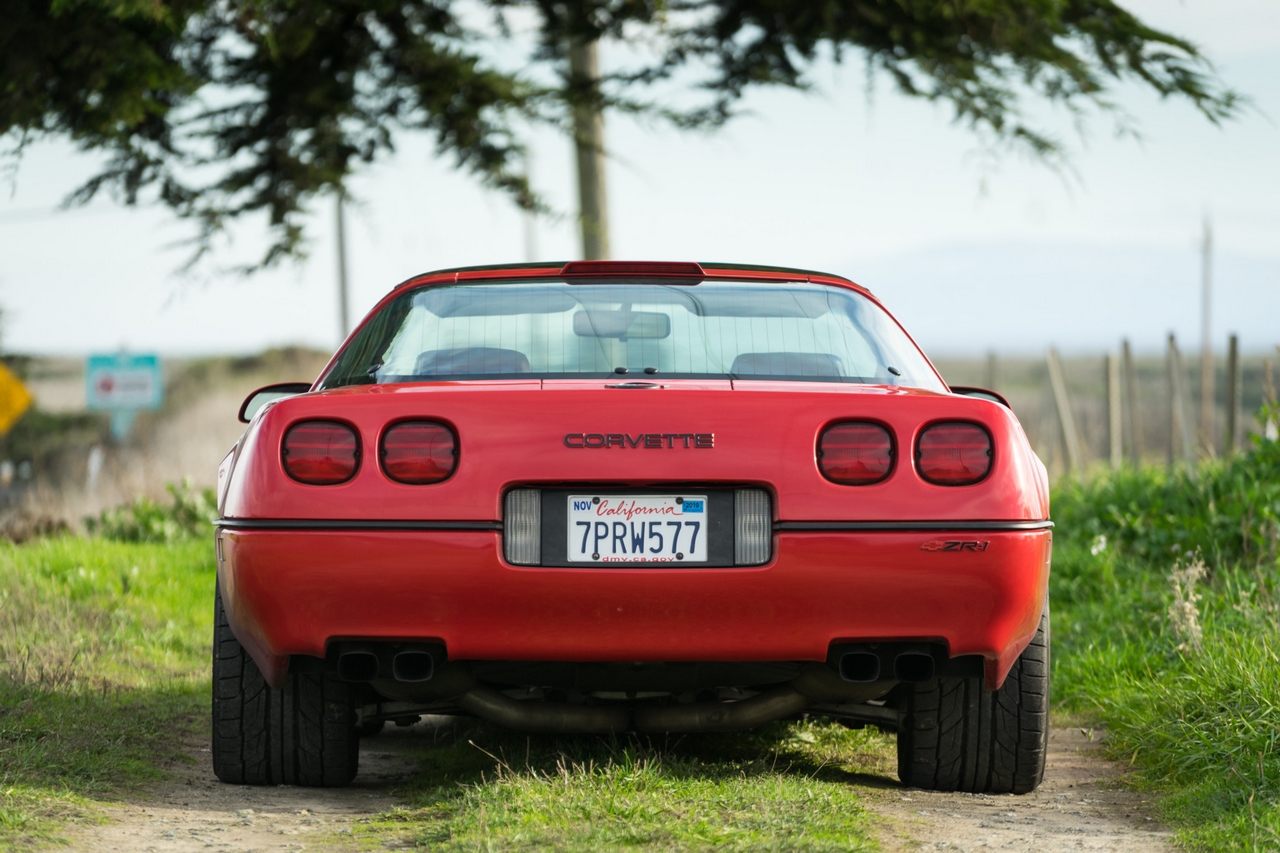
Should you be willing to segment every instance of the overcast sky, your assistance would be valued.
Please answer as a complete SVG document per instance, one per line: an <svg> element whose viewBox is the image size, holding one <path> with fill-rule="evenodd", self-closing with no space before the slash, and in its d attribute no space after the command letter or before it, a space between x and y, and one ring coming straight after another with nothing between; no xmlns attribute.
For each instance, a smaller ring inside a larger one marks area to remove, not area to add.
<svg viewBox="0 0 1280 853"><path fill-rule="evenodd" d="M612 117L607 121L609 201L615 258L731 261L816 268L845 275L873 289L931 354L1040 352L1051 343L1071 352L1102 351L1127 335L1140 349L1155 350L1170 330L1192 346L1199 342L1199 240L1206 215L1214 226L1215 339L1236 331L1250 352L1280 343L1280 4L1272 0L1129 0L1125 5L1154 24L1190 37L1206 50L1229 85L1253 98L1256 110L1219 129L1183 103L1166 103L1134 87L1119 91L1119 101L1139 122L1144 140L1116 139L1105 119L1093 122L1087 140L1068 134L1076 177L1060 175L1016 155L992 165L971 134L952 124L947 109L900 98L882 79L869 97L860 62L820 71L815 93L755 92L745 104L750 113L714 135L688 135ZM311 260L252 278L183 279L174 275L187 250L175 246L190 232L159 209L124 210L104 200L68 214L51 212L63 196L94 171L96 161L64 144L44 143L29 148L13 185L0 194L0 297L6 351L69 353L119 349L176 353L242 352L295 342L330 349L337 343L332 207L326 200L313 212ZM354 315L362 315L396 282L430 269L526 260L523 219L509 202L434 159L427 141L405 138L397 156L355 179L347 229ZM542 132L533 143L535 184L560 211L572 209L571 149L565 140ZM536 256L559 261L579 253L571 221L538 222ZM227 265L249 258L262 246L250 227L219 260Z"/></svg>

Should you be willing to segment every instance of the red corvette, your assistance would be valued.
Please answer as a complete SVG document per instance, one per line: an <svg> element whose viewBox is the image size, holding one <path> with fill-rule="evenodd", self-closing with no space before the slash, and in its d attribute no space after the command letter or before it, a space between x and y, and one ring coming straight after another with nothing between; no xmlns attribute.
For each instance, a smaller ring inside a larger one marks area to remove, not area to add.
<svg viewBox="0 0 1280 853"><path fill-rule="evenodd" d="M1042 779L1047 741L1050 523L1047 477L1007 404L989 391L949 388L909 336L868 291L841 277L799 270L708 264L597 261L452 270L422 275L395 288L356 329L314 383L263 388L245 401L246 433L219 469L213 764L220 780L242 784L344 785L356 775L359 736L428 713L470 714L516 729L547 732L698 732L739 730L806 713L898 731L900 780L923 789L1030 792Z"/></svg>

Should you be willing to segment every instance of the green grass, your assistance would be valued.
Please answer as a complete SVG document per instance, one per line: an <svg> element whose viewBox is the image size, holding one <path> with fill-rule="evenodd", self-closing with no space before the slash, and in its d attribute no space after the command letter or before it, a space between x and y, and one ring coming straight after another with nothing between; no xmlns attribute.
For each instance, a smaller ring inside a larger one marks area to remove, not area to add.
<svg viewBox="0 0 1280 853"><path fill-rule="evenodd" d="M668 739L525 736L474 723L461 723L446 730L444 741L423 752L423 770L407 792L411 804L365 823L358 833L367 844L386 842L388 835L426 850L693 851L714 850L813 851L876 850L871 818L854 783L891 784L893 739L872 730L853 731L826 722L779 723L748 734L689 736Z"/></svg>
<svg viewBox="0 0 1280 853"><path fill-rule="evenodd" d="M29 848L32 843L58 841L67 822L101 820L95 802L109 800L158 778L160 762L183 757L176 734L195 730L208 710L208 654L214 574L211 544L206 541L169 545L142 545L64 537L20 545L0 544L0 850Z"/></svg>
<svg viewBox="0 0 1280 853"><path fill-rule="evenodd" d="M1202 467L1197 478L1147 469L1059 487L1055 492L1054 687L1059 709L1107 724L1113 756L1132 765L1134 783L1161 793L1163 814L1192 851L1280 849L1280 444L1264 441L1248 454ZM356 836L369 847L400 839L425 850L748 850L811 851L874 849L874 828L860 785L893 785L893 738L821 722L779 723L748 734L661 739L525 736L464 719L417 745L423 770L403 791L408 805L360 824ZM183 756L179 733L203 728L208 702L207 660L214 570L209 543L133 544L65 537L16 546L0 544L0 850L56 841L69 822L100 820L96 805L157 780L162 762ZM1207 573L1176 608L1171 574L1202 559Z"/></svg>
<svg viewBox="0 0 1280 853"><path fill-rule="evenodd" d="M1055 696L1067 709L1107 724L1113 756L1133 764L1136 783L1163 793L1162 812L1191 850L1272 850L1280 848L1280 618L1280 444L1262 441L1249 454L1201 467L1198 478L1152 470L1105 477L1083 485L1066 484L1055 493L1056 534L1052 590L1054 612ZM1202 560L1207 574L1191 592L1199 597L1176 609L1172 573Z"/></svg>

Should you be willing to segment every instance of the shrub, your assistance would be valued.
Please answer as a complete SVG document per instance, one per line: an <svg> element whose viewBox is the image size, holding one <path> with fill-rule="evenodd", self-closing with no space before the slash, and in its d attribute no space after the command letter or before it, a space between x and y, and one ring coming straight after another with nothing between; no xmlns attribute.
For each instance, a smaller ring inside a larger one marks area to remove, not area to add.
<svg viewBox="0 0 1280 853"><path fill-rule="evenodd" d="M90 534L114 541L131 542L155 542L162 543L207 536L212 532L211 524L217 517L216 498L212 489L196 490L188 477L182 484L169 484L165 487L172 499L171 505L165 506L146 497L139 497L130 504L105 510L97 518L87 517L85 522Z"/></svg>

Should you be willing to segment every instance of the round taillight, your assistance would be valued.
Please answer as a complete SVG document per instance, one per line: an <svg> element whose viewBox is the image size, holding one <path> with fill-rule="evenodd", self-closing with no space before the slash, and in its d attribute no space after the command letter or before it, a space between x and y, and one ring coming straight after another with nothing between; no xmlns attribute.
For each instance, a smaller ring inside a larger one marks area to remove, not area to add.
<svg viewBox="0 0 1280 853"><path fill-rule="evenodd" d="M916 466L922 478L933 484L949 486L971 485L980 481L989 473L992 460L992 444L990 436L984 428L971 423L941 423L929 427L920 434L916 450Z"/></svg>
<svg viewBox="0 0 1280 853"><path fill-rule="evenodd" d="M387 430L382 439L381 454L382 466L388 477L402 483L417 485L440 482L452 475L457 459L457 445L453 432L442 424L431 422L407 422L398 424Z"/></svg>
<svg viewBox="0 0 1280 853"><path fill-rule="evenodd" d="M314 485L331 485L348 481L357 471L360 455L358 438L353 430L345 424L327 421L309 421L295 425L286 432L282 448L283 465L290 477L303 483Z"/></svg>
<svg viewBox="0 0 1280 853"><path fill-rule="evenodd" d="M866 422L851 422L834 425L823 432L818 441L817 453L819 468L826 477L834 482L847 485L870 485L884 480L892 470L894 454L892 436L886 428L878 424Z"/></svg>

